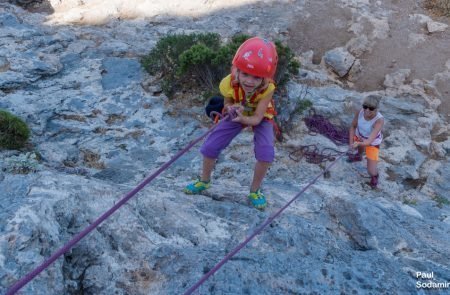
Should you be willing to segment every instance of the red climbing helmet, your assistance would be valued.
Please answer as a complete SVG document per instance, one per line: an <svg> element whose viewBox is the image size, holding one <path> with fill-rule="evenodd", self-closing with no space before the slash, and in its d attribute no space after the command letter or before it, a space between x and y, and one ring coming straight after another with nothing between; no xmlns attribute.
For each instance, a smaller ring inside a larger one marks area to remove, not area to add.
<svg viewBox="0 0 450 295"><path fill-rule="evenodd" d="M268 40L257 37L254 37L247 40L240 46L235 55L232 62L232 65L244 72L258 77L271 78L275 75L278 59L276 48L274 44Z"/></svg>

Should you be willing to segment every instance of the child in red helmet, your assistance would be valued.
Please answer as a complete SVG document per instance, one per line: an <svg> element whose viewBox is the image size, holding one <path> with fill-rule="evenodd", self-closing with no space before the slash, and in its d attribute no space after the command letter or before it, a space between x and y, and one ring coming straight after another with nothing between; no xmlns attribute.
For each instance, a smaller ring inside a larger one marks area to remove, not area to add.
<svg viewBox="0 0 450 295"><path fill-rule="evenodd" d="M231 73L222 80L219 87L224 99L224 111L230 115L228 120L222 120L216 128L207 138L200 150L203 155L203 168L200 178L185 187L184 192L188 194L196 194L210 187L211 174L217 158L223 149L229 145L235 136L239 134L244 127L252 126L254 133L254 149L256 161L253 179L248 197L253 206L259 209L264 209L267 205L266 199L260 188L267 171L274 158L274 134L272 122L275 112L272 102L272 97L275 87L272 79L276 71L278 59L275 44L259 37L247 39L238 49L233 59Z"/></svg>
<svg viewBox="0 0 450 295"><path fill-rule="evenodd" d="M372 188L376 188L378 184L378 176L377 163L379 159L379 147L383 139L382 130L384 123L384 118L378 110L379 106L380 96L370 95L365 98L361 109L356 112L349 131L349 144L351 149L357 149L358 153L349 157L349 162L362 161L362 155L364 150L367 158L367 170L371 178L370 185Z"/></svg>

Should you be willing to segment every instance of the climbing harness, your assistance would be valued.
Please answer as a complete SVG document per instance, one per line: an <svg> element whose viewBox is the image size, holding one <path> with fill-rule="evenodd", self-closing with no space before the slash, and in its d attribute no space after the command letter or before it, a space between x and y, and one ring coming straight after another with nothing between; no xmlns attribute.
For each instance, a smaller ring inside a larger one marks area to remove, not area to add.
<svg viewBox="0 0 450 295"><path fill-rule="evenodd" d="M235 80L234 74L231 74L231 85L230 85L233 89L234 94L233 99L235 104L239 104L243 106L248 115L252 115L256 108L258 102L258 98L266 89L259 89L254 92L249 98L246 97L245 92L239 84ZM273 125L275 136L277 140L281 142L282 140L281 130L275 120L277 113L275 106L275 102L273 98L272 98L270 103L266 110L263 120L267 121ZM271 78L269 83L276 84Z"/></svg>

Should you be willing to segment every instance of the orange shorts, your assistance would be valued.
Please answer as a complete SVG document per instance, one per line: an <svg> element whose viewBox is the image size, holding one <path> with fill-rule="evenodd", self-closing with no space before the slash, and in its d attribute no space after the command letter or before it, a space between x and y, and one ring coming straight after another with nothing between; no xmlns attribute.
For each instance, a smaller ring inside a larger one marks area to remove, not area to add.
<svg viewBox="0 0 450 295"><path fill-rule="evenodd" d="M366 157L371 160L376 161L380 160L379 159L379 145L375 146L366 146L365 149ZM354 141L362 142L363 141L356 136L354 136Z"/></svg>

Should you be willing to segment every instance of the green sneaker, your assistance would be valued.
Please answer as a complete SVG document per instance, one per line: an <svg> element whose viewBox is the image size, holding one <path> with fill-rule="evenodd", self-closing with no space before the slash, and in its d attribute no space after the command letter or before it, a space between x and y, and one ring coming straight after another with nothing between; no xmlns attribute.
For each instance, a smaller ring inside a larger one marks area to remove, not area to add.
<svg viewBox="0 0 450 295"><path fill-rule="evenodd" d="M266 199L264 195L259 188L256 192L251 192L248 196L248 198L254 207L261 210L265 208L267 205Z"/></svg>
<svg viewBox="0 0 450 295"><path fill-rule="evenodd" d="M204 182L199 179L198 178L195 182L188 185L184 188L184 192L187 194L198 194L204 190L208 189L210 186L210 181L206 182Z"/></svg>

